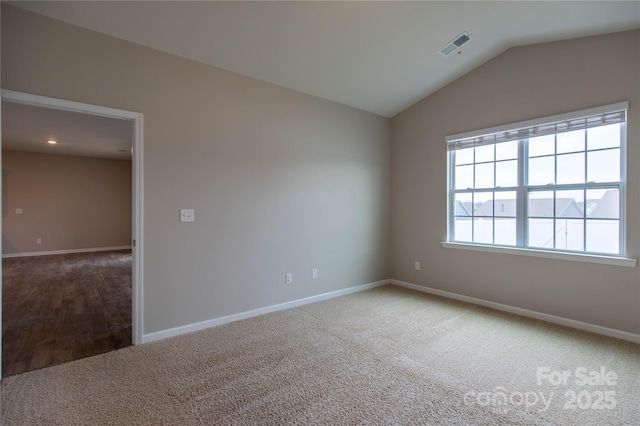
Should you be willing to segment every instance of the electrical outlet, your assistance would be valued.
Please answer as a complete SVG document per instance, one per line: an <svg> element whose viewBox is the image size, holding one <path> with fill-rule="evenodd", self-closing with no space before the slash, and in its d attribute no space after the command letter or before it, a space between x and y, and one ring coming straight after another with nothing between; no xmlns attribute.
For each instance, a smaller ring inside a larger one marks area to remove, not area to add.
<svg viewBox="0 0 640 426"><path fill-rule="evenodd" d="M41 238L37 238L36 240L36 244L41 244L42 242Z"/></svg>
<svg viewBox="0 0 640 426"><path fill-rule="evenodd" d="M285 276L285 283L288 284L292 284L293 282L293 278L292 273L286 273Z"/></svg>
<svg viewBox="0 0 640 426"><path fill-rule="evenodd" d="M416 271L420 271L421 269L421 267L420 262L416 261L415 264L415 269Z"/></svg>
<svg viewBox="0 0 640 426"><path fill-rule="evenodd" d="M23 214L23 209L21 208L16 208L15 210L15 214L18 215Z"/></svg>
<svg viewBox="0 0 640 426"><path fill-rule="evenodd" d="M194 222L195 220L194 209L180 209L180 222Z"/></svg>
<svg viewBox="0 0 640 426"><path fill-rule="evenodd" d="M314 280L318 278L318 269L312 269L312 279Z"/></svg>

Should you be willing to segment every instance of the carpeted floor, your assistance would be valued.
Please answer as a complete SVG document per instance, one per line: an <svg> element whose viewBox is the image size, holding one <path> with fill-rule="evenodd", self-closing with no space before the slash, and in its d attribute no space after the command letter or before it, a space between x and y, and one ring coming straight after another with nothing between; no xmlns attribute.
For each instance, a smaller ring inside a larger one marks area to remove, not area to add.
<svg viewBox="0 0 640 426"><path fill-rule="evenodd" d="M640 425L640 345L536 321L390 286L380 288L254 318L145 345L137 346L3 379L1 387L1 425L155 425L312 424L545 425Z"/></svg>

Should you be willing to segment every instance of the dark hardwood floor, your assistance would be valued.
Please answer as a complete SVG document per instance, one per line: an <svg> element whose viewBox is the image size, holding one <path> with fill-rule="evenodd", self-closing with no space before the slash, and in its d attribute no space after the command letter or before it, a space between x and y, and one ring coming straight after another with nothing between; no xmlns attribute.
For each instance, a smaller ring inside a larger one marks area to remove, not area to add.
<svg viewBox="0 0 640 426"><path fill-rule="evenodd" d="M4 377L114 350L131 345L131 288L132 264L130 251L114 251L3 259L2 308L2 369Z"/></svg>

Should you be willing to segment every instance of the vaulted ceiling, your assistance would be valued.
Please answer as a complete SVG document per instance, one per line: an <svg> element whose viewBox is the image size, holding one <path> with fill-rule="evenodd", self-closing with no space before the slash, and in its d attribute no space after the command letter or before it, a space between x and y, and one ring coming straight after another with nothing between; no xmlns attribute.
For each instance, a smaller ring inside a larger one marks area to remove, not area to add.
<svg viewBox="0 0 640 426"><path fill-rule="evenodd" d="M529 44L640 28L640 1L503 1L351 2L302 2L116 1L90 1L72 2L45 1L41 2L9 2L19 7L63 21L113 36L384 116L390 117L511 47ZM439 53L440 49L463 32L468 32L473 38L457 52L446 57Z"/></svg>

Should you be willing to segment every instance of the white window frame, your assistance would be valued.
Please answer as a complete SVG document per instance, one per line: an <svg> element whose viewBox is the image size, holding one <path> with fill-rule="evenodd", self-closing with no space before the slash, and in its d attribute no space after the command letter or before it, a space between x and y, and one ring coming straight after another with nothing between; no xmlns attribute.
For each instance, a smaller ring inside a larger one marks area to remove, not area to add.
<svg viewBox="0 0 640 426"><path fill-rule="evenodd" d="M602 254L584 251L567 251L559 249L539 249L527 247L527 192L532 186L540 190L539 186L529 185L526 179L527 165L527 144L523 142L523 138L519 138L518 147L518 183L515 189L517 200L516 229L516 246L507 246L454 241L455 191L453 186L455 169L455 157L449 148L447 155L447 241L442 243L443 247L550 258L635 267L637 260L626 258L626 189L627 167L626 131L627 117L621 126L620 155L620 181L613 184L599 183L587 183L575 185L585 189L609 187L619 187L619 254ZM603 114L628 110L628 101L550 116L468 132L447 136L445 140L449 146L465 140L497 137L506 132L518 132L536 127ZM571 185L554 184L549 186L549 190L559 190L576 188ZM557 158L557 151L553 156ZM585 233L585 245L587 237Z"/></svg>

